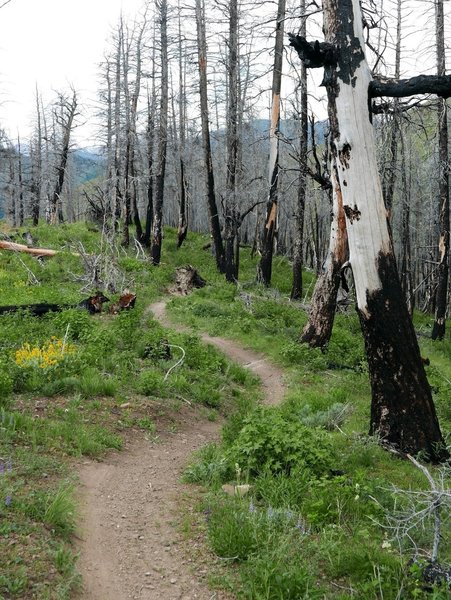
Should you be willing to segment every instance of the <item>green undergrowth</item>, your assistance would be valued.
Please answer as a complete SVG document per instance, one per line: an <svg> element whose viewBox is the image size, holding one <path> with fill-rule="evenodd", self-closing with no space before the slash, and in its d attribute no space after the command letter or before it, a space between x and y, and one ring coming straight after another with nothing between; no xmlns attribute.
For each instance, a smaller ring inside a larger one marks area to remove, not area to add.
<svg viewBox="0 0 451 600"><path fill-rule="evenodd" d="M368 374L358 319L351 308L337 315L330 346L322 352L298 343L299 333L308 318L301 304L289 302L289 265L279 258L275 272L284 285L277 289L265 289L254 282L255 264L248 258L238 287L219 281L182 298L174 298L168 306L173 319L214 335L228 336L267 356L286 371L287 394L281 406L236 410L224 426L221 443L207 445L193 459L185 473L185 481L202 486L205 492L200 503L200 525L212 550L229 568L211 578L212 584L232 591L237 598L249 600L349 599L371 599L448 598L450 594L445 585L425 586L421 573L425 563L412 564L416 544L419 555L431 553L434 523L432 516L416 523L407 536L393 526L424 506L421 502L427 497L428 483L423 473L412 464L383 450L373 438L368 437L370 398ZM431 317L417 315L416 323L423 356L429 358L428 374L444 434L451 433L450 393L451 371L451 343L449 333L443 343L429 340ZM451 555L449 504L442 510L443 524L439 561L447 565ZM251 486L244 497L229 495L235 485ZM311 289L312 274L305 274L305 289ZM430 467L432 475L440 481L440 470ZM449 490L449 473L444 480Z"/></svg>
<svg viewBox="0 0 451 600"><path fill-rule="evenodd" d="M111 449L120 450L125 437L139 430L151 441L157 442L161 432L176 430L177 421L185 417L216 419L219 413L233 412L235 406L252 406L259 393L257 380L246 370L232 363L216 350L205 346L196 334L180 333L160 326L148 308L152 301L162 296L171 285L176 267L196 261L196 256L201 256L207 266L199 269L206 278L215 271L211 258L200 249L206 240L199 235L187 243L184 253L175 251L175 231L167 231L164 243L167 259L159 268L152 267L146 258L108 244L93 227L78 223L56 227L42 225L31 231L36 245L61 251L54 257L39 261L25 254L0 252L0 290L2 306L45 302L61 304L65 309L37 318L25 310L0 316L0 599L69 599L80 584L72 542L77 520L73 461L85 457L98 458ZM117 285L116 291L103 290L113 302L123 288L129 288L138 295L135 309L115 315L92 315L74 306L96 290L88 284L93 275L88 265L102 253L98 276ZM21 243L23 230L5 230L10 239Z"/></svg>
<svg viewBox="0 0 451 600"><path fill-rule="evenodd" d="M182 249L177 250L175 230L166 230L161 265L153 268L145 257L108 244L92 226L76 224L33 229L36 245L62 251L60 255L40 261L24 254L0 252L0 292L3 304L50 302L65 305L65 310L36 318L23 311L0 318L0 599L67 599L80 584L72 543L77 517L73 464L81 457L99 457L110 449L120 449L125 436L138 429L153 442L187 414L213 419L221 412L227 417L220 441L202 449L187 468L184 478L202 489L194 536L202 534L224 567L211 577L212 585L225 588L240 599L255 600L431 598L441 600L449 596L443 586L426 591L421 579L421 564L409 564L414 547L431 552L433 517L427 518L409 532L410 536L394 536L393 521L416 509L429 486L423 473L411 464L385 451L368 435L370 388L358 321L351 308L337 316L331 343L323 353L298 343L299 332L306 321L305 304L288 301L292 275L286 259L275 257L273 287L269 290L255 283L256 259L243 249L239 285L229 285L217 271L210 252L202 249L209 237L190 234ZM235 339L262 353L284 369L287 395L278 407L259 407L259 386L255 377L200 341L200 331ZM420 314L415 319L423 354L430 362L427 371L445 436L451 429L451 338L433 343L429 338L431 318ZM124 287L137 293L136 309L116 315L91 315L73 306L92 292L88 258L104 252L98 275L117 284L116 293L106 292L113 302ZM168 308L173 319L190 328L191 334L160 326L147 307L171 288L175 267L188 264L195 266L208 285L187 296L172 299ZM449 513L444 508L439 561L446 563L451 553ZM234 497L223 492L223 486L245 485L246 495ZM305 273L306 301L313 290L314 275ZM21 242L23 231L7 230L10 238Z"/></svg>

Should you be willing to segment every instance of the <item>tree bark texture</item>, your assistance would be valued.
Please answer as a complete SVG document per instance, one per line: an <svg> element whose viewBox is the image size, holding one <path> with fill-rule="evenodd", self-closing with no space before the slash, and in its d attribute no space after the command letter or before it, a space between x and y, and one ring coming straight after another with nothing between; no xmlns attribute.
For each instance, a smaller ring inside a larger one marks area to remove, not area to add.
<svg viewBox="0 0 451 600"><path fill-rule="evenodd" d="M60 96L61 108L61 114L55 117L62 130L62 143L61 150L57 167L57 179L50 199L49 212L49 217L48 219L51 224L56 224L58 217L58 206L65 181L66 167L69 153L70 141L75 116L77 107L77 98L75 90L73 90L72 97L70 101L63 96Z"/></svg>
<svg viewBox="0 0 451 600"><path fill-rule="evenodd" d="M237 250L238 218L239 219L236 196L238 145L238 5L237 0L230 0L229 7L228 66L227 64L228 85L227 130L227 165L226 188L224 237L225 255L225 275L228 282L238 281Z"/></svg>
<svg viewBox="0 0 451 600"><path fill-rule="evenodd" d="M278 8L277 12L272 89L272 97L270 131L269 182L269 194L266 211L266 216L263 230L261 246L261 257L257 271L257 280L266 286L270 285L272 273L272 263L275 239L277 231L278 209L279 152L280 99L282 78L284 25L286 4L286 0L278 0Z"/></svg>
<svg viewBox="0 0 451 600"><path fill-rule="evenodd" d="M292 271L293 275L292 287L290 296L292 300L298 300L302 298L303 290L302 270L303 266L305 206L307 191L307 172L308 150L308 106L307 69L305 63L301 62L301 67L299 87L300 91L299 130L299 174L297 196L297 203L295 217L295 231L294 235ZM302 20L300 35L306 36L306 16ZM300 10L302 15L305 15L306 4L305 0L301 0Z"/></svg>
<svg viewBox="0 0 451 600"><path fill-rule="evenodd" d="M196 19L198 50L199 78L199 86L201 117L202 138L207 182L207 204L210 226L210 230L215 250L215 258L218 270L222 273L224 272L224 248L221 233L221 228L216 199L212 156L210 140L209 119L207 84L207 52L205 22L205 8L202 3L202 0L196 0Z"/></svg>
<svg viewBox="0 0 451 600"><path fill-rule="evenodd" d="M185 161L186 133L185 135L186 121L185 117L186 113L186 102L185 83L186 63L183 59L181 20L180 12L179 11L179 105L179 118L180 140L179 149L180 185L180 197L177 242L177 247L180 248L186 238L188 230L188 210L187 199L188 181L186 176Z"/></svg>
<svg viewBox="0 0 451 600"><path fill-rule="evenodd" d="M450 227L449 176L448 129L447 105L445 98L438 98L439 158L439 243L438 247L439 253L438 283L437 287L435 319L432 331L432 339L443 339L445 335L448 288L449 267ZM444 76L446 71L444 25L444 13L443 0L435 0L437 49L437 58L438 76Z"/></svg>
<svg viewBox="0 0 451 600"><path fill-rule="evenodd" d="M359 0L323 0L325 41L332 49L332 57L326 61L324 81L328 95L331 153L336 165L339 186L342 194L350 252L349 261L353 272L357 301L357 309L365 342L372 393L370 433L379 436L382 441L404 452L415 454L423 450L432 461L439 461L447 456L414 330L402 292L389 230L379 174L377 168L376 149L368 105L368 94L372 78L364 53L362 18Z"/></svg>
<svg viewBox="0 0 451 600"><path fill-rule="evenodd" d="M337 65L326 69L326 74L330 113L332 154L336 157L339 182L342 191L350 251L350 262L355 282L358 312L364 337L372 389L372 399L370 433L378 435L386 443L393 445L402 451L414 454L424 450L433 461L444 457L444 445L412 322L402 293L389 232L377 164L374 136L368 110L368 91L371 81L371 74L364 55L361 8L358 0L343 0L338 5L332 0L324 0L326 41L338 48Z"/></svg>
<svg viewBox="0 0 451 600"><path fill-rule="evenodd" d="M328 345L331 337L336 309L337 295L341 279L342 269L348 258L348 246L345 217L343 206L343 199L337 176L336 167L332 165L331 173L332 185L332 217L330 233L329 251L324 269L318 277L312 298L308 321L301 334L300 341L308 344L312 347L322 348Z"/></svg>
<svg viewBox="0 0 451 600"><path fill-rule="evenodd" d="M155 180L155 203L152 232L151 258L154 265L159 265L161 260L162 240L164 191L166 164L168 111L168 50L167 27L167 0L161 0L159 7L160 12L161 52L161 85L159 135L158 145L157 168Z"/></svg>

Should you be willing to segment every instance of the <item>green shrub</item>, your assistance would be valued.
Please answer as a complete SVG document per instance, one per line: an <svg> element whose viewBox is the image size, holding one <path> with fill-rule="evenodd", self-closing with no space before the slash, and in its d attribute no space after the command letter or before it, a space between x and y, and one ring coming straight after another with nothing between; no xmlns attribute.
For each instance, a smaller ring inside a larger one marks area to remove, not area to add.
<svg viewBox="0 0 451 600"><path fill-rule="evenodd" d="M147 370L140 373L136 383L136 388L138 392L146 396L163 396L163 391L165 386L164 377L160 372L153 370Z"/></svg>
<svg viewBox="0 0 451 600"><path fill-rule="evenodd" d="M194 456L194 462L185 469L184 476L184 480L188 483L201 484L213 487L218 487L229 480L233 477L234 472L230 465L225 458L223 450L215 443L210 443L198 451Z"/></svg>
<svg viewBox="0 0 451 600"><path fill-rule="evenodd" d="M300 412L299 417L302 423L309 427L317 427L332 431L342 426L352 411L352 407L348 404L338 403L334 403L331 407L325 410L314 411L309 404L304 405Z"/></svg>
<svg viewBox="0 0 451 600"><path fill-rule="evenodd" d="M289 474L293 468L302 468L309 471L315 476L319 476L330 470L332 464L331 451L331 443L322 432L310 429L300 422L284 418L279 409L268 407L260 407L244 419L242 428L235 441L227 453L229 460L255 476L264 471Z"/></svg>
<svg viewBox="0 0 451 600"><path fill-rule="evenodd" d="M320 349L312 348L306 344L302 344L295 341L291 341L282 346L280 353L286 364L292 365L296 365L314 370L323 370L327 368L327 359Z"/></svg>

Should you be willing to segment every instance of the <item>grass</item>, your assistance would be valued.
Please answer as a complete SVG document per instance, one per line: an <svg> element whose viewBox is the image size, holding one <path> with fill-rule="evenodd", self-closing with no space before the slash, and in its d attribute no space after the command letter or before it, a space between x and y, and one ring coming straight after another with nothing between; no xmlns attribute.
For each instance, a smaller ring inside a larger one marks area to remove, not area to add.
<svg viewBox="0 0 451 600"><path fill-rule="evenodd" d="M415 568L409 565L412 549L404 538L399 546L384 526L395 505L408 508L406 497L393 493L395 488L425 492L428 483L421 471L385 451L368 435L370 392L359 323L352 310L337 316L332 339L325 353L298 344L298 334L307 317L301 306L288 300L291 283L290 267L284 259L276 257L273 289L265 289L255 283L255 260L243 251L239 286L228 285L217 272L211 255L202 249L207 237L191 235L178 252L174 230L165 232L163 264L157 268L122 251L110 254L103 273L119 273L121 282L138 293L136 309L116 316L93 316L70 307L80 300L80 281L85 275L81 261L67 250L96 253L105 247L98 234L80 223L58 227L39 226L34 234L39 245L64 250L61 254L40 264L28 256L4 252L0 256L0 291L3 303L59 302L69 308L37 319L24 313L0 316L0 534L7 543L0 546L0 598L68 599L79 584L71 538L76 517L71 472L74 457L102 455L111 448L120 449L129 429L139 429L153 438L163 426L176 429L177 408L188 401L211 421L221 412L228 417L219 442L203 448L190 462L184 479L201 487L198 516L187 528L189 536L203 536L222 566L211 580L214 585L225 587L239 599L262 600L431 598L442 600L449 594L442 586L426 593ZM265 354L286 371L287 395L281 407L258 408L259 390L255 377L200 341L199 331L226 336ZM420 336L423 356L430 358L428 373L444 435L451 433L451 339L449 333L442 343ZM194 333L178 333L160 326L145 309L170 286L175 267L192 263L209 284L187 297L173 299L168 306L174 319L192 328ZM25 346L48 350L51 339L64 340L72 347L70 355L58 354L56 363L46 359L44 367L16 362L16 351ZM431 545L431 523L411 531L415 542L426 551ZM229 497L221 490L224 484L248 483L252 488L245 497ZM440 560L446 563L450 554L450 522L445 517ZM432 317L416 314L416 327L420 334L429 333ZM313 290L313 275L305 274L305 289ZM28 271L32 271L40 285L33 284ZM171 371L181 356L181 347L186 357Z"/></svg>
<svg viewBox="0 0 451 600"><path fill-rule="evenodd" d="M370 387L358 319L352 311L337 315L332 339L326 351L313 350L298 343L299 332L306 321L306 314L288 299L290 275L287 263L279 259L277 271L278 290L265 290L253 282L253 266L249 263L238 288L219 281L186 297L173 299L169 306L173 318L198 330L230 337L269 356L287 371L288 392L282 406L262 410L246 407L234 413L225 425L222 443L208 446L195 457L185 473L186 480L203 486L210 492L202 502L206 535L214 552L231 566L228 574L214 582L234 591L237 597L249 599L348 598L370 599L427 598L443 599L450 597L445 585L428 590L409 562L415 551L407 538L392 539L387 520L404 502L408 504L429 488L424 475L409 463L388 453L366 434L369 425ZM451 374L451 339L449 333L443 342L434 342L420 335L421 353L429 358L431 364L427 369L444 435L450 437L451 415L449 405ZM421 552L431 552L433 522L426 520L410 532ZM226 498L221 488L223 484L237 483L237 471L252 488L247 498ZM446 564L451 554L449 507L443 510L444 519L439 560ZM415 315L418 333L430 331L432 316ZM303 439L311 454L304 457L298 441ZM322 435L328 451L322 452L322 443L315 436ZM410 496L397 493L396 489L415 491ZM440 473L432 468L432 473L438 478Z"/></svg>
<svg viewBox="0 0 451 600"><path fill-rule="evenodd" d="M70 306L79 303L85 274L81 259L68 252L98 253L106 247L97 233L82 223L53 227L40 225L33 233L38 245L63 250L55 257L39 263L30 256L4 252L0 253L0 292L3 304L24 304L38 302L52 302L67 306L63 311L36 318L24 312L0 316L0 534L7 543L0 545L0 598L68 599L79 584L72 538L76 519L72 460L81 456L98 457L113 448L120 449L129 430L137 429L154 439L164 427L176 431L179 406L186 400L208 419L215 420L218 413L228 411L245 396L250 400L258 396L258 383L245 370L232 364L216 351L207 351L195 334L179 334L161 327L146 310L148 304L162 295L171 282L176 265L195 261L203 242L200 236L187 244L185 254L175 252L175 232L169 230L164 243L171 251L171 261L158 268L121 250L110 254L99 277L115 272L122 286L132 288L138 295L136 309L113 316L105 314L96 317ZM186 353L186 359L168 374L181 355L176 345ZM165 349L169 344L173 356L165 357ZM9 230L8 235L20 237L21 232Z"/></svg>

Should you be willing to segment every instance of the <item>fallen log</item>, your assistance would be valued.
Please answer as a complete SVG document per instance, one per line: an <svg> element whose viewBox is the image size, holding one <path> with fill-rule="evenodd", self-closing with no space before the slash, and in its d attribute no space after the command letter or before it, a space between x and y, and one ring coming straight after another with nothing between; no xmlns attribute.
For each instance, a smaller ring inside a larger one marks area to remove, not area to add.
<svg viewBox="0 0 451 600"><path fill-rule="evenodd" d="M37 256L45 256L50 257L54 256L59 253L59 251L43 248L32 248L25 245L7 241L0 240L0 249L19 252L22 252ZM79 256L79 254L71 252L71 254L75 256Z"/></svg>
<svg viewBox="0 0 451 600"><path fill-rule="evenodd" d="M77 305L63 305L48 303L38 303L23 305L14 305L0 306L0 314L6 314L23 310L26 311L35 316L41 316L50 312L56 312L71 308L75 308L86 309L91 314L97 314L102 312L102 305L110 300L100 292L97 292L96 294L82 301Z"/></svg>

